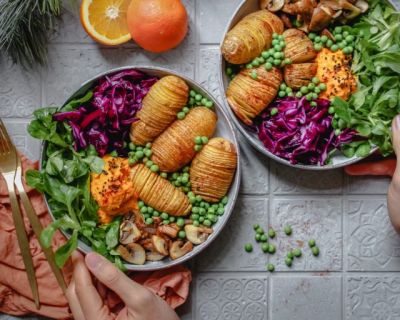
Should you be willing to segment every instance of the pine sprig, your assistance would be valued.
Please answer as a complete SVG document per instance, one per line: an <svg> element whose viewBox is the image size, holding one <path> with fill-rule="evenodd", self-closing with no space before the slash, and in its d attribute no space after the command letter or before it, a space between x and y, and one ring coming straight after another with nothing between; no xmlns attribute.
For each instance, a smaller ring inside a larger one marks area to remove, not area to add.
<svg viewBox="0 0 400 320"><path fill-rule="evenodd" d="M18 63L27 68L32 67L36 62L42 65L46 63L47 55L48 32L53 28L56 17L60 15L61 11L61 0L0 0L0 50L4 52L11 58L14 63Z"/></svg>

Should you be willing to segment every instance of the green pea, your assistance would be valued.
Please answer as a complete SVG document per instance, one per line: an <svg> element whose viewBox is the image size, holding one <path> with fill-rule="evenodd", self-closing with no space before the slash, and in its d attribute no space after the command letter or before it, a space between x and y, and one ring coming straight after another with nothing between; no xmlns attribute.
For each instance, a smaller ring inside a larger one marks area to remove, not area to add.
<svg viewBox="0 0 400 320"><path fill-rule="evenodd" d="M285 90L287 87L288 86L284 83L283 82L280 86L280 90Z"/></svg>
<svg viewBox="0 0 400 320"><path fill-rule="evenodd" d="M294 95L294 93L292 92L290 92L288 93L287 94L288 97L293 97Z"/></svg>
<svg viewBox="0 0 400 320"><path fill-rule="evenodd" d="M315 43L317 43L321 42L321 37L320 36L316 36L314 40Z"/></svg>
<svg viewBox="0 0 400 320"><path fill-rule="evenodd" d="M228 67L226 69L226 73L228 76L232 75L233 71L232 68Z"/></svg>
<svg viewBox="0 0 400 320"><path fill-rule="evenodd" d="M263 51L262 54L261 54L264 59L266 59L270 57L270 55L268 51Z"/></svg>
<svg viewBox="0 0 400 320"><path fill-rule="evenodd" d="M136 162L137 164L137 159L135 158L129 158L128 160L128 164L131 166L135 164Z"/></svg>
<svg viewBox="0 0 400 320"><path fill-rule="evenodd" d="M141 208L140 207L140 211L143 215L144 214L148 212L148 207L144 206Z"/></svg>
<svg viewBox="0 0 400 320"><path fill-rule="evenodd" d="M190 90L189 94L191 98L192 97L195 97L196 96L196 92L194 90Z"/></svg>
<svg viewBox="0 0 400 320"><path fill-rule="evenodd" d="M304 95L299 91L298 91L295 96L298 98L300 98Z"/></svg>
<svg viewBox="0 0 400 320"><path fill-rule="evenodd" d="M263 242L267 242L268 240L268 239L267 235L263 234L262 234L260 239L262 243Z"/></svg>
<svg viewBox="0 0 400 320"><path fill-rule="evenodd" d="M260 225L259 224L255 224L254 223L253 228L255 231L260 228Z"/></svg>
<svg viewBox="0 0 400 320"><path fill-rule="evenodd" d="M155 211L154 210L152 207L148 207L148 213L151 214Z"/></svg>
<svg viewBox="0 0 400 320"><path fill-rule="evenodd" d="M290 225L286 225L284 228L284 231L286 235L291 235L292 233L292 227Z"/></svg>
<svg viewBox="0 0 400 320"><path fill-rule="evenodd" d="M334 33L340 34L341 32L342 34L343 28L339 26L338 26L336 28L335 26Z"/></svg>
<svg viewBox="0 0 400 320"><path fill-rule="evenodd" d="M268 231L268 234L270 238L274 238L276 235L275 229L274 231L271 227Z"/></svg>
<svg viewBox="0 0 400 320"><path fill-rule="evenodd" d="M208 210L208 213L211 214L215 214L216 210L214 208L210 207Z"/></svg>
<svg viewBox="0 0 400 320"><path fill-rule="evenodd" d="M344 31L343 33L343 37L346 37L350 35L348 31Z"/></svg>
<svg viewBox="0 0 400 320"><path fill-rule="evenodd" d="M152 150L146 148L144 151L144 153L147 158L151 157L152 153Z"/></svg>
<svg viewBox="0 0 400 320"><path fill-rule="evenodd" d="M191 105L191 106L195 104L195 99L194 98L190 98L189 101L189 105Z"/></svg>
<svg viewBox="0 0 400 320"><path fill-rule="evenodd" d="M209 227L210 225L211 227L212 223L210 220L206 219L205 219L203 223L204 225Z"/></svg>
<svg viewBox="0 0 400 320"><path fill-rule="evenodd" d="M264 65L264 66L267 71L270 71L273 67L272 63L268 62Z"/></svg>
<svg viewBox="0 0 400 320"><path fill-rule="evenodd" d="M261 246L261 248L264 253L268 253L268 251L269 245L267 243L263 243Z"/></svg>
<svg viewBox="0 0 400 320"><path fill-rule="evenodd" d="M222 204L225 205L228 203L228 197L226 196L224 196L221 201Z"/></svg>
<svg viewBox="0 0 400 320"><path fill-rule="evenodd" d="M275 66L279 66L281 64L281 60L279 59L274 59L273 63Z"/></svg>
<svg viewBox="0 0 400 320"><path fill-rule="evenodd" d="M306 96L307 101L311 101L313 98L313 93L308 93Z"/></svg>
<svg viewBox="0 0 400 320"><path fill-rule="evenodd" d="M198 214L200 210L199 209L201 208L197 207L193 207L192 210L192 219L197 220L198 220L199 216Z"/></svg>
<svg viewBox="0 0 400 320"><path fill-rule="evenodd" d="M196 195L196 200L197 202L201 202L203 200L201 196L200 195Z"/></svg>
<svg viewBox="0 0 400 320"><path fill-rule="evenodd" d="M321 89L318 87L317 86L314 90L314 92L318 94L321 93Z"/></svg>
<svg viewBox="0 0 400 320"><path fill-rule="evenodd" d="M170 216L169 218L170 222L175 222L176 218L174 216Z"/></svg>
<svg viewBox="0 0 400 320"><path fill-rule="evenodd" d="M288 65L292 63L292 60L290 58L286 58L284 61L285 64Z"/></svg>
<svg viewBox="0 0 400 320"><path fill-rule="evenodd" d="M329 106L328 113L330 114L334 114L335 112L335 108L331 106L330 108Z"/></svg>
<svg viewBox="0 0 400 320"><path fill-rule="evenodd" d="M204 136L202 136L201 139L203 144L207 144L209 140L208 137Z"/></svg>
<svg viewBox="0 0 400 320"><path fill-rule="evenodd" d="M291 267L293 262L293 260L289 258L285 258L285 264L289 267Z"/></svg>
<svg viewBox="0 0 400 320"><path fill-rule="evenodd" d="M323 91L325 91L327 89L327 85L325 83L321 83L319 86L319 88Z"/></svg>
<svg viewBox="0 0 400 320"><path fill-rule="evenodd" d="M208 109L209 108L213 107L213 104L215 104L211 101L207 101L205 105Z"/></svg>
<svg viewBox="0 0 400 320"><path fill-rule="evenodd" d="M338 46L340 49L344 49L346 47L347 43L346 43L342 41L342 42L339 43Z"/></svg>
<svg viewBox="0 0 400 320"><path fill-rule="evenodd" d="M300 92L303 94L307 94L309 91L307 87L305 86L304 86L300 88Z"/></svg>
<svg viewBox="0 0 400 320"><path fill-rule="evenodd" d="M319 248L315 246L316 247L314 247L311 249L312 253L314 256L318 256L320 252Z"/></svg>
<svg viewBox="0 0 400 320"><path fill-rule="evenodd" d="M278 45L279 45L279 40L278 39L274 39L273 41L272 39L272 44L273 46Z"/></svg>
<svg viewBox="0 0 400 320"><path fill-rule="evenodd" d="M255 236L255 240L258 242L262 241L261 240L261 234L257 233Z"/></svg>
<svg viewBox="0 0 400 320"><path fill-rule="evenodd" d="M202 96L201 94L196 94L195 97L196 102L197 101L201 101L203 97Z"/></svg>
<svg viewBox="0 0 400 320"><path fill-rule="evenodd" d="M270 113L272 117L273 116L275 115L278 114L278 110L275 106L274 108L272 108Z"/></svg>
<svg viewBox="0 0 400 320"><path fill-rule="evenodd" d="M182 180L181 180L183 184L187 184L189 181L190 180L186 177L182 177Z"/></svg>
<svg viewBox="0 0 400 320"><path fill-rule="evenodd" d="M192 222L193 225L197 227L198 225L199 227L200 223L198 220L196 220Z"/></svg>
<svg viewBox="0 0 400 320"><path fill-rule="evenodd" d="M302 253L302 251L298 248L297 248L293 250L293 255L296 257L301 257Z"/></svg>
<svg viewBox="0 0 400 320"><path fill-rule="evenodd" d="M268 252L271 254L274 254L276 252L276 248L275 245L271 244L269 244Z"/></svg>
<svg viewBox="0 0 400 320"><path fill-rule="evenodd" d="M153 161L149 160L144 164L149 168L154 164Z"/></svg>
<svg viewBox="0 0 400 320"><path fill-rule="evenodd" d="M265 233L263 229L260 227L256 230L256 233L261 235Z"/></svg>
<svg viewBox="0 0 400 320"><path fill-rule="evenodd" d="M144 206L144 202L142 201L138 201L138 205L139 209L143 207Z"/></svg>
<svg viewBox="0 0 400 320"><path fill-rule="evenodd" d="M217 211L218 216L219 215L223 215L225 210L224 208L218 208Z"/></svg>
<svg viewBox="0 0 400 320"><path fill-rule="evenodd" d="M311 33L308 34L309 39L314 40L316 40L314 39L318 36L316 34L311 32Z"/></svg>
<svg viewBox="0 0 400 320"><path fill-rule="evenodd" d="M324 36L321 36L321 41L322 43L326 43L328 41L328 37L326 35L322 35Z"/></svg>
<svg viewBox="0 0 400 320"><path fill-rule="evenodd" d="M202 145L195 145L194 149L197 153L198 152L202 149Z"/></svg>
<svg viewBox="0 0 400 320"><path fill-rule="evenodd" d="M293 260L294 256L292 252L290 251L288 252L286 257L292 260Z"/></svg>
<svg viewBox="0 0 400 320"><path fill-rule="evenodd" d="M273 35L273 39L277 39L279 36L280 35L274 32Z"/></svg>
<svg viewBox="0 0 400 320"><path fill-rule="evenodd" d="M278 96L282 98L286 96L286 92L284 91L279 91Z"/></svg>
<svg viewBox="0 0 400 320"><path fill-rule="evenodd" d="M112 157L118 157L118 152L115 150L111 152L110 155Z"/></svg>
<svg viewBox="0 0 400 320"><path fill-rule="evenodd" d="M267 268L268 271L270 272L274 272L275 271L275 267L272 263L268 263Z"/></svg>
<svg viewBox="0 0 400 320"><path fill-rule="evenodd" d="M160 213L159 212L155 210L153 213L154 218L155 217L159 217L160 215Z"/></svg>
<svg viewBox="0 0 400 320"><path fill-rule="evenodd" d="M315 93L310 94L312 95L312 99L315 99L313 100L318 99L318 94L314 92Z"/></svg>
<svg viewBox="0 0 400 320"><path fill-rule="evenodd" d="M335 44L331 46L331 50L334 52L338 51L339 50L339 46Z"/></svg>
<svg viewBox="0 0 400 320"><path fill-rule="evenodd" d="M129 149L133 151L136 149L136 145L134 143L130 142L129 145Z"/></svg>
<svg viewBox="0 0 400 320"><path fill-rule="evenodd" d="M284 41L280 41L279 45L283 48L285 48L286 47L286 43Z"/></svg>
<svg viewBox="0 0 400 320"><path fill-rule="evenodd" d="M153 224L153 219L150 217L146 219L145 222L147 225Z"/></svg>
<svg viewBox="0 0 400 320"><path fill-rule="evenodd" d="M318 77L313 77L312 80L312 84L313 82L316 86L317 85L321 82L320 81Z"/></svg>
<svg viewBox="0 0 400 320"><path fill-rule="evenodd" d="M316 243L315 239L310 239L308 242L310 248L315 247Z"/></svg>
<svg viewBox="0 0 400 320"><path fill-rule="evenodd" d="M329 48L335 43L330 39L326 42L326 46Z"/></svg>
<svg viewBox="0 0 400 320"><path fill-rule="evenodd" d="M250 63L254 66L252 67L258 67L260 64L258 60L256 59L255 59Z"/></svg>
<svg viewBox="0 0 400 320"><path fill-rule="evenodd" d="M164 221L165 220L169 218L169 215L166 213L165 212L161 213L161 217Z"/></svg>
<svg viewBox="0 0 400 320"><path fill-rule="evenodd" d="M314 49L317 51L321 51L323 47L322 44L318 43L314 45Z"/></svg>
<svg viewBox="0 0 400 320"><path fill-rule="evenodd" d="M350 46L346 47L343 49L343 51L346 55L347 54L351 54L354 50L354 48Z"/></svg>
<svg viewBox="0 0 400 320"><path fill-rule="evenodd" d="M165 225L168 225L170 223L169 219L165 219L165 221L164 219L162 223Z"/></svg>
<svg viewBox="0 0 400 320"><path fill-rule="evenodd" d="M256 71L254 70L252 70L251 75L251 76L253 79L257 79L258 76Z"/></svg>
<svg viewBox="0 0 400 320"><path fill-rule="evenodd" d="M177 113L177 118L180 120L184 119L186 114L182 111Z"/></svg>
<svg viewBox="0 0 400 320"><path fill-rule="evenodd" d="M317 105L317 102L313 101L311 101L310 105L313 107L317 107L318 103Z"/></svg>
<svg viewBox="0 0 400 320"><path fill-rule="evenodd" d="M283 49L282 48L279 44L274 46L274 50L277 52L279 52Z"/></svg>
<svg viewBox="0 0 400 320"><path fill-rule="evenodd" d="M206 213L206 212L205 208L200 208L199 213L201 215L205 215Z"/></svg>
<svg viewBox="0 0 400 320"><path fill-rule="evenodd" d="M178 232L178 237L181 239L185 239L186 237L186 232L183 230L182 230Z"/></svg>
<svg viewBox="0 0 400 320"><path fill-rule="evenodd" d="M345 39L346 41L346 42L350 43L354 41L355 39L356 38L352 35L348 35L348 37L347 35Z"/></svg>
<svg viewBox="0 0 400 320"><path fill-rule="evenodd" d="M194 140L195 144L199 145L202 144L202 140L200 136L196 136Z"/></svg>
<svg viewBox="0 0 400 320"><path fill-rule="evenodd" d="M313 83L311 83L307 86L310 91L313 91L315 88L315 84Z"/></svg>
<svg viewBox="0 0 400 320"><path fill-rule="evenodd" d="M275 55L273 57L276 59L280 59L281 57L281 52L277 52L273 54Z"/></svg>
<svg viewBox="0 0 400 320"><path fill-rule="evenodd" d="M246 65L247 70L248 69L252 69L253 67L254 66L250 63Z"/></svg>
<svg viewBox="0 0 400 320"><path fill-rule="evenodd" d="M248 243L244 246L245 251L249 253L253 251L253 247L252 244Z"/></svg>

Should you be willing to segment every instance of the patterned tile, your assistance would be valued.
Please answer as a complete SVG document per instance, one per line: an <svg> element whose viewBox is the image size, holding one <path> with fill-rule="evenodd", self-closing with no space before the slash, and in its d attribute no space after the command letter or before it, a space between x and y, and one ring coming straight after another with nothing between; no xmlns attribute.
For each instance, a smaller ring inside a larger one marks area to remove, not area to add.
<svg viewBox="0 0 400 320"><path fill-rule="evenodd" d="M345 296L346 304L345 308L346 312L346 320L396 320L400 319L400 309L399 305L400 301L400 277L396 276L352 276L347 278L346 285L346 291Z"/></svg>
<svg viewBox="0 0 400 320"><path fill-rule="evenodd" d="M198 9L198 13L197 13L199 21L198 22L199 29L202 30L199 38L201 43L213 44L218 43L222 40L223 34L230 19L234 12L238 6L242 1L240 0L220 1L208 0L201 0L197 1Z"/></svg>
<svg viewBox="0 0 400 320"><path fill-rule="evenodd" d="M267 261L266 257L261 252L261 250L256 250L251 254L246 253L243 248L245 243L250 242L254 242L252 224L256 222L266 226L268 222L267 220L268 200L260 198L239 197L237 203L230 219L221 234L210 246L204 253L199 255L195 261L197 270L202 271L246 271L257 270L261 271L265 270L265 265Z"/></svg>
<svg viewBox="0 0 400 320"><path fill-rule="evenodd" d="M285 319L308 320L312 319L327 320L342 320L342 314L341 291L342 281L341 277L334 276L330 277L326 276L322 277L311 277L307 276L303 277L297 276L289 277L273 276L271 279L270 313L270 320L281 320Z"/></svg>
<svg viewBox="0 0 400 320"><path fill-rule="evenodd" d="M18 150L26 155L29 159L34 160L39 160L40 154L41 144L39 140L33 138L27 133L26 129L29 122L28 120L11 120L5 119L4 121L8 132L10 135L13 142Z"/></svg>
<svg viewBox="0 0 400 320"><path fill-rule="evenodd" d="M271 161L271 186L273 193L278 194L339 194L342 192L343 176L342 170L318 171L313 171L297 169L280 164L274 161Z"/></svg>
<svg viewBox="0 0 400 320"><path fill-rule="evenodd" d="M40 70L27 71L16 65L6 58L0 56L0 68L1 72L0 83L0 117L2 118L9 117L28 118L32 116L33 111L41 105L41 77Z"/></svg>
<svg viewBox="0 0 400 320"><path fill-rule="evenodd" d="M198 276L196 288L196 299L195 320L225 319L234 320L262 320L267 318L267 300L268 280L265 274L253 274L249 275L235 274L202 274Z"/></svg>
<svg viewBox="0 0 400 320"><path fill-rule="evenodd" d="M345 180L346 180L346 186L348 194L386 194L387 192L390 181L390 178L384 177L353 177L347 176Z"/></svg>
<svg viewBox="0 0 400 320"><path fill-rule="evenodd" d="M270 225L277 231L277 238L269 241L275 244L277 248L276 253L270 257L270 262L276 265L276 270L283 271L303 270L310 271L337 271L342 269L342 206L340 198L300 199L280 199L275 198L272 203L272 210L270 214ZM287 252L298 247L302 249L303 257L295 259L291 268L287 267L284 262ZM314 257L309 249L308 242L310 238L316 239L321 254L317 257ZM284 225L292 225L293 232L291 236L286 236L283 231Z"/></svg>
<svg viewBox="0 0 400 320"><path fill-rule="evenodd" d="M196 80L210 92L216 98L223 104L220 88L219 73L220 72L219 65L219 48L215 47L201 47L199 51L199 63L197 67Z"/></svg>
<svg viewBox="0 0 400 320"><path fill-rule="evenodd" d="M382 197L373 199L369 198L352 198L345 202L345 222L346 228L345 233L346 249L345 256L348 270L361 271L400 271L400 237L393 228L390 222L387 211L386 198Z"/></svg>

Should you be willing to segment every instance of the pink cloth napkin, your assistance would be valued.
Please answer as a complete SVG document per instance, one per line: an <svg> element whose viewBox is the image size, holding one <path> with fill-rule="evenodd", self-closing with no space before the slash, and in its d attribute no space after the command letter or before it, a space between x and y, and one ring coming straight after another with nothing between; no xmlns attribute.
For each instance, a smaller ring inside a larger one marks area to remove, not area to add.
<svg viewBox="0 0 400 320"><path fill-rule="evenodd" d="M25 226L29 236L31 253L33 260L38 283L41 306L40 310L36 310L29 285L18 243L11 212L7 189L4 181L1 177L0 182L0 312L15 315L37 314L56 319L70 319L71 315L67 301L57 283L55 278L25 215L24 209L21 205L24 216ZM184 303L188 297L191 278L191 272L183 266L179 266L169 269L155 272L137 273L129 275L132 279L143 285L164 299L174 308ZM28 186L24 184L26 190L43 226L47 226L51 221L42 195ZM119 297L97 282L99 291L104 300L114 312L122 307L122 303ZM26 157L21 156L23 172L28 169L37 167L37 163L30 162ZM65 280L69 283L72 272L72 265L69 260L63 269ZM64 243L65 239L59 231L54 238L54 245L57 247Z"/></svg>

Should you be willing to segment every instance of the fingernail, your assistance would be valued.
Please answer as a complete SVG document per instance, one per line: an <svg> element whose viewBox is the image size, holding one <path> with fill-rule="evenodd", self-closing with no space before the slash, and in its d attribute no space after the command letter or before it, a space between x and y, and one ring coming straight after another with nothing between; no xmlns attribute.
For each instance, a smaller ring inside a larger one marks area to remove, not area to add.
<svg viewBox="0 0 400 320"><path fill-rule="evenodd" d="M400 130L400 115L397 115L394 120L393 123L393 127L394 127L393 129L397 131Z"/></svg>
<svg viewBox="0 0 400 320"><path fill-rule="evenodd" d="M88 253L85 258L86 263L89 269L94 270L98 268L102 263L103 262L103 258L98 254L93 252L89 253Z"/></svg>

